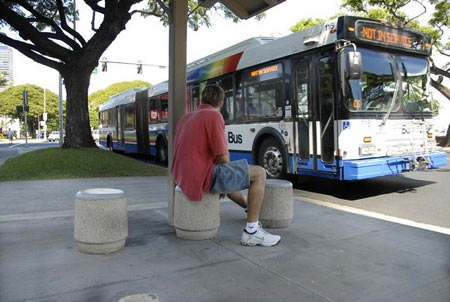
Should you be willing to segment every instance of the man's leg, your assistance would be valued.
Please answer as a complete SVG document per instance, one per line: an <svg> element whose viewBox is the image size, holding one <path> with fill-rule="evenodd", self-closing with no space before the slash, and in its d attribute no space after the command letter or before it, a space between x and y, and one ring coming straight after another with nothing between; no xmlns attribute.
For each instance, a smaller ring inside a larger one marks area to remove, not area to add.
<svg viewBox="0 0 450 302"><path fill-rule="evenodd" d="M264 196L266 176L266 170L260 166L250 165L250 187L248 191L247 219L247 222L257 222L259 218L259 215Z"/></svg>
<svg viewBox="0 0 450 302"><path fill-rule="evenodd" d="M266 173L265 169L259 166L250 166L250 186L248 194L247 224L242 235L241 244L248 246L262 245L263 246L273 246L279 243L281 239L281 237L277 235L273 235L264 230L259 223L259 216L264 196L266 177Z"/></svg>
<svg viewBox="0 0 450 302"><path fill-rule="evenodd" d="M227 194L227 197L240 206L245 209L247 208L247 222L256 222L259 218L259 214L263 199L264 195L266 175L265 169L260 166L249 165L250 183L250 187L248 191L248 200L245 199L241 192L235 192Z"/></svg>
<svg viewBox="0 0 450 302"><path fill-rule="evenodd" d="M228 195L226 196L241 207L245 209L247 208L247 202L245 198L244 197L241 192L236 192L232 193L226 194Z"/></svg>

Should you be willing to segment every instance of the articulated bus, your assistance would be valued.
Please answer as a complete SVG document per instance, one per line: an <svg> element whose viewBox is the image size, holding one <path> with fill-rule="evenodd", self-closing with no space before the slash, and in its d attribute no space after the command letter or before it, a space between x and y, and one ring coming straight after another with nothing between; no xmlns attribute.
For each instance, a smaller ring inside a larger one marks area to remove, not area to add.
<svg viewBox="0 0 450 302"><path fill-rule="evenodd" d="M196 61L188 65L186 111L195 110L199 103L202 89L210 83L220 85L225 91L224 105L221 111L226 124L226 136L231 160L245 158L249 163L264 166L269 177L281 178L291 174L314 176L342 180L357 180L396 174L422 167L434 168L447 165L447 156L437 148L432 123L432 100L430 91L429 58L431 54L430 38L419 32L371 19L343 16L336 19L282 38L253 38ZM161 161L167 161L167 118L168 86L166 82L144 90L131 90L113 97L99 109L102 125L100 143L108 148L153 155Z"/></svg>

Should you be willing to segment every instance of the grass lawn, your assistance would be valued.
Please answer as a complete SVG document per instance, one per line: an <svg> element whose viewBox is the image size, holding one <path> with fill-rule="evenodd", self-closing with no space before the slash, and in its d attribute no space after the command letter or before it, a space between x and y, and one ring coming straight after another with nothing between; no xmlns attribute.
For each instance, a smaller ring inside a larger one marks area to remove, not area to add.
<svg viewBox="0 0 450 302"><path fill-rule="evenodd" d="M71 149L62 149L58 147L56 148L48 148L30 152L8 159L0 168L0 181L23 180L56 179L79 178L104 177L143 176L158 176L167 174L165 169L154 167L131 158L111 152L95 148Z"/></svg>

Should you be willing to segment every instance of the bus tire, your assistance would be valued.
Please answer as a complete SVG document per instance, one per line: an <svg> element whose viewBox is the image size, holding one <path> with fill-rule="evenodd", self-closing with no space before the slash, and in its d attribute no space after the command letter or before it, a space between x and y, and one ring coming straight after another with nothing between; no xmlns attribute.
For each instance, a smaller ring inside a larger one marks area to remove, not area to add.
<svg viewBox="0 0 450 302"><path fill-rule="evenodd" d="M270 137L272 138L265 139L260 146L258 154L258 164L264 168L265 168L268 178L285 178L287 174L287 159L284 153L283 146L276 138Z"/></svg>
<svg viewBox="0 0 450 302"><path fill-rule="evenodd" d="M168 159L168 154L167 145L164 139L163 138L159 138L157 142L157 148L156 153L158 162L165 163L167 163Z"/></svg>

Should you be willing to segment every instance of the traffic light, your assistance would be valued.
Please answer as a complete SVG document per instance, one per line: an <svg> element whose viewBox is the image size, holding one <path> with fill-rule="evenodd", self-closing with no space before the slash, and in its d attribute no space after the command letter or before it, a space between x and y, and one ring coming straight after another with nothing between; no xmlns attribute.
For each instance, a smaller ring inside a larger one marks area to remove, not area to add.
<svg viewBox="0 0 450 302"><path fill-rule="evenodd" d="M142 64L138 64L137 67L137 74L143 74L143 69Z"/></svg>
<svg viewBox="0 0 450 302"><path fill-rule="evenodd" d="M102 72L107 72L107 62L105 61L106 62L102 62Z"/></svg>

